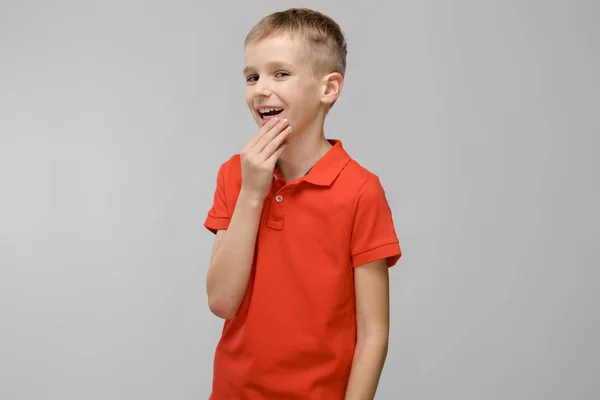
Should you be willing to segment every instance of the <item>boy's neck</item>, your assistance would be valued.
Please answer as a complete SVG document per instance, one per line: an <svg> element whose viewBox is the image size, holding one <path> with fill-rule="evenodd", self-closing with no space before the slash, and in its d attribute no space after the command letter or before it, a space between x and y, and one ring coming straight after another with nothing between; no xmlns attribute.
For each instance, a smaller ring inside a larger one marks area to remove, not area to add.
<svg viewBox="0 0 600 400"><path fill-rule="evenodd" d="M286 182L291 182L305 175L328 151L332 146L330 142L326 139L322 130L318 133L312 134L300 134L289 139L289 146L278 160L277 165L282 176Z"/></svg>

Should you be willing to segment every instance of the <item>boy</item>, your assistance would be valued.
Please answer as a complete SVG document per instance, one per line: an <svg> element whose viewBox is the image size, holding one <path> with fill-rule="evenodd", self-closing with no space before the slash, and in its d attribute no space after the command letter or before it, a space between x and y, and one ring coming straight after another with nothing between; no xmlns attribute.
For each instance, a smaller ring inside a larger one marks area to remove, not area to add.
<svg viewBox="0 0 600 400"><path fill-rule="evenodd" d="M213 203L205 222L206 228L216 234L207 277L207 293L211 312L226 320L215 354L212 400L273 399L298 400L332 400L373 399L387 352L389 324L388 269L402 256L389 207L378 177L350 158L339 140L326 139L323 130L326 115L341 93L346 65L346 43L339 26L325 15L308 9L291 9L264 17L249 33L245 42L246 102L260 129L242 151L220 166Z"/></svg>

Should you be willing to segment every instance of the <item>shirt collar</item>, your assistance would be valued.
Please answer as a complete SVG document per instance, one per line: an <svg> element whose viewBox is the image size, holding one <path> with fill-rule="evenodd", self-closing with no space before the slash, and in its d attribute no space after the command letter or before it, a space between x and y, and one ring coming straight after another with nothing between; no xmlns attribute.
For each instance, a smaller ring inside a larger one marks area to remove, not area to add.
<svg viewBox="0 0 600 400"><path fill-rule="evenodd" d="M341 141L336 139L327 139L332 146L316 164L311 167L301 179L312 184L320 186L330 186L345 166L351 159L350 157L343 147ZM274 179L280 179L281 175L278 167L276 165L274 173Z"/></svg>
<svg viewBox="0 0 600 400"><path fill-rule="evenodd" d="M341 141L336 139L328 139L328 140L332 146L327 152L309 171L304 178L305 181L315 185L324 186L330 186L346 165L351 159L350 157L343 147Z"/></svg>

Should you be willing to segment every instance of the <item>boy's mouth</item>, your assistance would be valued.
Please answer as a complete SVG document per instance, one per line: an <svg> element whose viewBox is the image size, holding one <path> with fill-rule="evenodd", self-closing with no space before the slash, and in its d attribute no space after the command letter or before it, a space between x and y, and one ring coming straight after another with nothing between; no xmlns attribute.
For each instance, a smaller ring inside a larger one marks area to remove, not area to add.
<svg viewBox="0 0 600 400"><path fill-rule="evenodd" d="M283 108L277 107L262 107L257 109L258 114L263 122L265 122L277 115L278 115L283 112Z"/></svg>

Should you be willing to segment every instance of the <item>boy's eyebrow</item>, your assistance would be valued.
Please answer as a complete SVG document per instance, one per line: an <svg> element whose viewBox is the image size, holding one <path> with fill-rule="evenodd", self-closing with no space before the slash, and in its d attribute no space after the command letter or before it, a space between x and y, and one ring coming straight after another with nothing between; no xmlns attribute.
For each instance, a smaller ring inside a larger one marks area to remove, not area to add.
<svg viewBox="0 0 600 400"><path fill-rule="evenodd" d="M282 68L291 69L294 67L290 64L285 62L279 61L274 61L267 63L267 68L271 69ZM246 66L243 70L243 74L246 74L250 71L255 69L255 67L253 66Z"/></svg>

